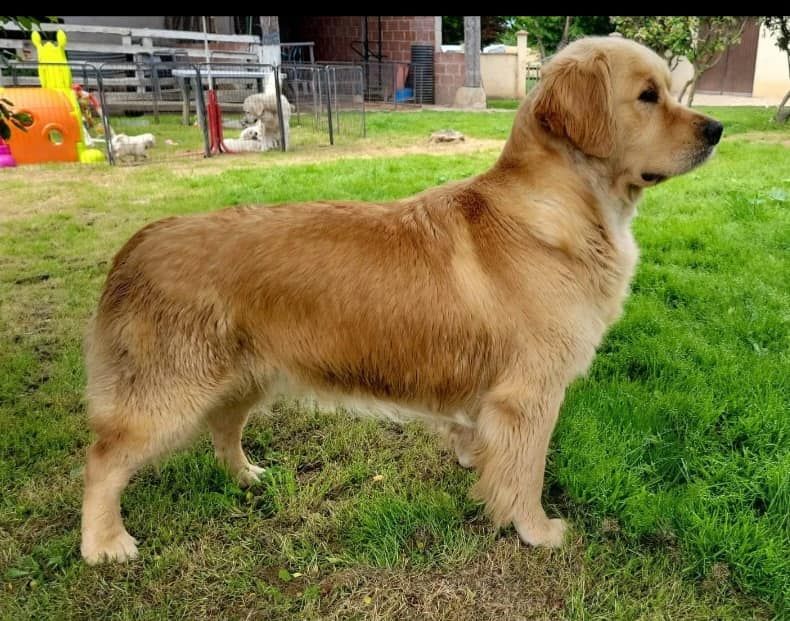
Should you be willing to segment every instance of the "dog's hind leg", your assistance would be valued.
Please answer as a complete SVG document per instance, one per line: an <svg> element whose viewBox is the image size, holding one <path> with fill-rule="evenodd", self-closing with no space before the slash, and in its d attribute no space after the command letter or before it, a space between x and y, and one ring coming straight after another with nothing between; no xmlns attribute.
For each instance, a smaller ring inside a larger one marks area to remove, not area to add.
<svg viewBox="0 0 790 621"><path fill-rule="evenodd" d="M536 546L557 547L562 546L566 525L561 519L549 519L542 506L541 499L548 445L558 414L563 391L541 388L527 392L511 388L495 391L486 398L477 421L477 443L473 461L481 477L473 489L473 496L485 501L487 510L497 526L512 522L523 542Z"/></svg>
<svg viewBox="0 0 790 621"><path fill-rule="evenodd" d="M439 431L444 438L448 446L455 452L459 465L464 468L471 468L474 464L474 448L476 440L476 433L474 428L454 423L445 423L439 427Z"/></svg>
<svg viewBox="0 0 790 621"><path fill-rule="evenodd" d="M81 554L90 565L104 561L124 561L137 557L136 541L126 530L122 521L120 501L122 493L133 475L146 464L163 457L187 443L198 431L206 409L196 402L163 399L158 402L150 396L143 400L127 400L121 405L112 397L91 395L89 390L89 409L92 426L99 437L88 450L85 472L85 484L82 508Z"/></svg>
<svg viewBox="0 0 790 621"><path fill-rule="evenodd" d="M264 469L249 462L244 453L241 443L243 429L249 416L250 411L260 399L260 394L256 393L211 410L207 418L215 449L217 460L228 468L231 473L243 487L256 483Z"/></svg>

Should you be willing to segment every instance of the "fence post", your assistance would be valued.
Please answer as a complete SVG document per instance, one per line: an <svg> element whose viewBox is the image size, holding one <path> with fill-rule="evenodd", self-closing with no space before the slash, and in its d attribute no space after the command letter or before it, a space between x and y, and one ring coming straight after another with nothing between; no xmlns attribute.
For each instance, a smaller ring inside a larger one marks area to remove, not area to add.
<svg viewBox="0 0 790 621"><path fill-rule="evenodd" d="M516 83L516 95L517 99L524 99L526 95L527 65L527 41L528 33L522 30L517 32L517 60Z"/></svg>
<svg viewBox="0 0 790 621"><path fill-rule="evenodd" d="M367 137L366 136L366 128L365 107L365 103L364 90L361 95L362 111L362 122L363 138Z"/></svg>
<svg viewBox="0 0 790 621"><path fill-rule="evenodd" d="M178 79L181 87L182 95L182 125L189 126L190 112L190 93L191 79L188 77L179 77Z"/></svg>
<svg viewBox="0 0 790 621"><path fill-rule="evenodd" d="M325 83L327 100L328 127L329 131L330 145L334 145L333 119L332 118L331 92L331 88L329 82L329 74L328 67L324 66Z"/></svg>
<svg viewBox="0 0 790 621"><path fill-rule="evenodd" d="M152 56L150 60L151 64L152 94L152 100L155 123L159 124L160 120L159 101L161 94L158 76L158 64Z"/></svg>
<svg viewBox="0 0 790 621"><path fill-rule="evenodd" d="M295 108L295 112L297 121L297 125L301 126L300 107L300 101L301 97L300 88L300 79L297 72L298 68L294 67L292 70L294 76L292 90L295 100L294 104ZM287 76L285 80L288 80Z"/></svg>
<svg viewBox="0 0 790 621"><path fill-rule="evenodd" d="M320 126L322 114L323 102L323 92L322 73L320 65L315 68L313 72L314 100L314 128L318 128L320 131Z"/></svg>
<svg viewBox="0 0 790 621"><path fill-rule="evenodd" d="M332 66L332 79L334 100L336 108L334 117L336 120L337 127L337 131L340 135L341 131L341 118L337 104L338 103L337 90L337 68Z"/></svg>
<svg viewBox="0 0 790 621"><path fill-rule="evenodd" d="M279 65L275 65L273 68L274 72L274 80L276 101L279 127L280 131L281 145L281 151L286 152L286 134L285 130L282 106L282 102L280 82L280 74Z"/></svg>
<svg viewBox="0 0 790 621"><path fill-rule="evenodd" d="M111 128L109 122L108 108L107 108L103 82L102 75L104 63L98 67L92 67L96 73L97 86L99 93L99 99L102 112L102 124L104 128L106 150L109 164L115 166L115 160L111 142Z"/></svg>
<svg viewBox="0 0 790 621"><path fill-rule="evenodd" d="M195 72L195 82L196 110L199 125L202 129L204 142L204 157L211 157L211 148L208 133L208 125L206 119L206 115L205 100L203 91L202 78L198 65L192 65Z"/></svg>
<svg viewBox="0 0 790 621"><path fill-rule="evenodd" d="M398 72L397 74L398 65L395 63L393 63L392 68L392 82L393 88L392 90L393 94L393 98L394 110L397 111L397 102L398 98L397 94L398 90Z"/></svg>

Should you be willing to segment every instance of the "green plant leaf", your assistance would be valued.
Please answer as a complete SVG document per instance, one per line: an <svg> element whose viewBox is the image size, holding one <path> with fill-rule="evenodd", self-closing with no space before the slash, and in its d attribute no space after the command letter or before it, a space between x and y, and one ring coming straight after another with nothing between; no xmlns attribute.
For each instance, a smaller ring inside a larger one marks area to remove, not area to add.
<svg viewBox="0 0 790 621"><path fill-rule="evenodd" d="M4 140L8 140L11 135L11 131L9 126L4 120L0 120L0 137Z"/></svg>
<svg viewBox="0 0 790 621"><path fill-rule="evenodd" d="M18 113L14 113L12 116L24 126L29 128L33 124L33 120L32 115L26 112L20 112Z"/></svg>

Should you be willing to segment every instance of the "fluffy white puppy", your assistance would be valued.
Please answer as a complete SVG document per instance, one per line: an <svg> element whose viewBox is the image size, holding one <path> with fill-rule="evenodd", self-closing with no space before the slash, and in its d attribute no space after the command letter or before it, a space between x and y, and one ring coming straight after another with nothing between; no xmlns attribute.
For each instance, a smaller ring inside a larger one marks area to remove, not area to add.
<svg viewBox="0 0 790 621"><path fill-rule="evenodd" d="M246 139L226 138L223 142L228 149L232 152L259 152L264 150L262 141L251 139Z"/></svg>
<svg viewBox="0 0 790 621"><path fill-rule="evenodd" d="M155 144L155 140L153 135L149 133L136 136L129 136L125 134L114 134L111 139L111 145L114 155L117 159L122 160L132 157L135 161L148 158L147 150Z"/></svg>

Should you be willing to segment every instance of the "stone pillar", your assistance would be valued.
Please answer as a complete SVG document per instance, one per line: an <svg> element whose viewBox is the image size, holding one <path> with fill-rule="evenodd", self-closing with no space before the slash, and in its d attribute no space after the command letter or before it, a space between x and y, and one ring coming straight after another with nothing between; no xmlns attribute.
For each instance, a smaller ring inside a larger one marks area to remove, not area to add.
<svg viewBox="0 0 790 621"><path fill-rule="evenodd" d="M480 17L464 17L464 34L465 72L465 87L477 88L481 86L480 55L481 51Z"/></svg>
<svg viewBox="0 0 790 621"><path fill-rule="evenodd" d="M528 32L522 30L517 32L517 48L516 95L518 99L524 99L526 95L527 57Z"/></svg>
<svg viewBox="0 0 790 621"><path fill-rule="evenodd" d="M454 105L463 108L486 108L486 96L481 84L480 57L481 50L480 29L480 16L472 17L464 17L465 75L464 86L457 90Z"/></svg>
<svg viewBox="0 0 790 621"><path fill-rule="evenodd" d="M259 18L262 31L260 62L264 64L281 65L281 53L279 27L279 21L278 16L260 16Z"/></svg>

